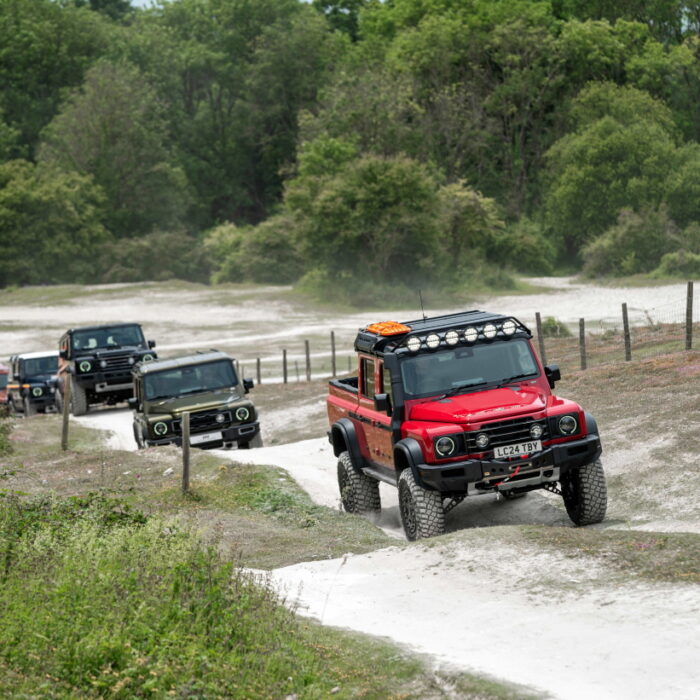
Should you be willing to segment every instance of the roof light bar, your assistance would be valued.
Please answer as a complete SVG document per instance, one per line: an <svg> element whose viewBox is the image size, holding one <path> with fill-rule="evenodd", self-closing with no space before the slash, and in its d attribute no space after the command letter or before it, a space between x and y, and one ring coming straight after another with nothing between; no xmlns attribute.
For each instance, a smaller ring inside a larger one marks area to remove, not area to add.
<svg viewBox="0 0 700 700"><path fill-rule="evenodd" d="M472 344L480 340L491 341L500 335L506 339L512 337L518 331L519 323L515 320L510 318L498 323L489 322L482 325L468 327L464 329L452 329L442 332L419 336L415 335L406 339L405 346L410 352L415 353L423 349L434 350L443 345L454 347L460 342ZM367 330L372 329L371 325Z"/></svg>

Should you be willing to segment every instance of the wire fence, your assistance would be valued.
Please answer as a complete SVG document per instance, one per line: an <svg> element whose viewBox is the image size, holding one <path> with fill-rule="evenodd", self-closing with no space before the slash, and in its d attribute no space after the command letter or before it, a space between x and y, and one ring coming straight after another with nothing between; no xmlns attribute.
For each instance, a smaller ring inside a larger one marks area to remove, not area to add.
<svg viewBox="0 0 700 700"><path fill-rule="evenodd" d="M558 364L563 371L587 369L613 363L648 358L700 347L700 304L693 304L693 282L688 282L686 298L649 308L641 308L622 304L616 321L588 321L582 317L577 326L562 323L544 313L536 313L536 324L533 330L535 344L544 363ZM302 382L348 374L356 368L356 362L351 337L341 337L336 343L336 333L330 330L327 341L319 339L305 340L291 348L280 347L275 353L262 357L241 359L238 363L239 375L255 379L259 383L287 383ZM614 317L610 309L606 309L606 318ZM628 320L630 316L638 320L632 323Z"/></svg>

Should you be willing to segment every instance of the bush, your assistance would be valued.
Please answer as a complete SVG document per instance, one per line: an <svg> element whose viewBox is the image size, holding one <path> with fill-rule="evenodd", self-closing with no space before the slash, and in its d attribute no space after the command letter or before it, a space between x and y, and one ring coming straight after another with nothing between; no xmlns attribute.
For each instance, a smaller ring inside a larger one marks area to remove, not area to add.
<svg viewBox="0 0 700 700"><path fill-rule="evenodd" d="M553 261L556 257L554 244L545 237L541 227L526 217L522 218L504 229L494 238L489 257L494 260L499 260L508 267L521 273L548 274L553 271Z"/></svg>
<svg viewBox="0 0 700 700"><path fill-rule="evenodd" d="M676 276L690 279L700 277L700 254L690 252L683 250L666 254L662 257L659 265L652 273L654 277L663 277Z"/></svg>
<svg viewBox="0 0 700 700"><path fill-rule="evenodd" d="M572 334L568 327L554 317L548 316L542 322L542 333L543 337L570 337Z"/></svg>
<svg viewBox="0 0 700 700"><path fill-rule="evenodd" d="M102 270L101 281L109 283L120 282L157 281L176 278L196 282L208 282L211 268L206 251L197 237L183 232L172 232L159 231L135 238L125 238L109 242L101 248L99 265Z"/></svg>
<svg viewBox="0 0 700 700"><path fill-rule="evenodd" d="M238 228L233 224L224 224L208 232L205 239L206 250L214 268L212 281L216 283L249 281L261 283L284 284L295 282L303 273L304 264L296 242L293 217L286 215L277 215L252 228Z"/></svg>

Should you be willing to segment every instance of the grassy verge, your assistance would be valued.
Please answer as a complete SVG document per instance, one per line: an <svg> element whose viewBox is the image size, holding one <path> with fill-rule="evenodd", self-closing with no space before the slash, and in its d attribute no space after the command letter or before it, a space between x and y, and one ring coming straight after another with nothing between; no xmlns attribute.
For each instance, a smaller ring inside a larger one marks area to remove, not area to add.
<svg viewBox="0 0 700 700"><path fill-rule="evenodd" d="M428 698L455 697L511 700L524 697L523 691L467 675L431 671L422 660L389 644L327 628L297 617L283 605L265 579L252 579L237 563L260 567L377 548L388 540L367 521L315 506L281 470L223 464L210 454L193 453L194 493L186 497L180 493L176 476L164 477L163 472L178 465L177 450L149 450L135 454L103 450L99 433L75 426L68 454L57 452L59 424L53 415L14 422L12 453L2 464L15 473L2 484L0 507L0 697L75 698L108 697L297 698Z"/></svg>

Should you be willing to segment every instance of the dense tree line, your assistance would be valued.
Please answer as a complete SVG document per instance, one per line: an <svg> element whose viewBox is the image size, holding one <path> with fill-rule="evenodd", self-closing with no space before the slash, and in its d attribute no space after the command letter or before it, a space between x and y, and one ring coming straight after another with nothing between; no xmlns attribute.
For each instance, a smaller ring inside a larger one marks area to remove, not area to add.
<svg viewBox="0 0 700 700"><path fill-rule="evenodd" d="M447 289L508 284L508 269L524 273L580 268L594 275L700 275L700 0L385 0L163 0L147 10L132 7L128 0L4 0L0 5L0 235L3 252L0 285L78 280L88 282L180 277L192 280L297 282L319 293L370 301L379 284L399 295L416 285Z"/></svg>

